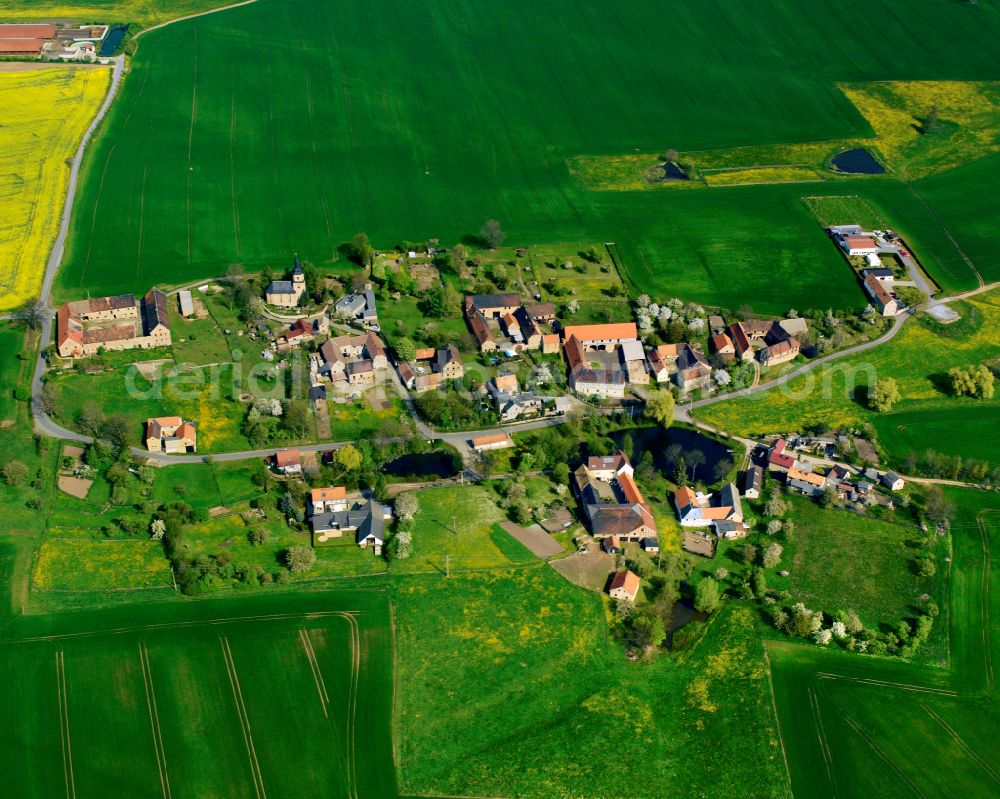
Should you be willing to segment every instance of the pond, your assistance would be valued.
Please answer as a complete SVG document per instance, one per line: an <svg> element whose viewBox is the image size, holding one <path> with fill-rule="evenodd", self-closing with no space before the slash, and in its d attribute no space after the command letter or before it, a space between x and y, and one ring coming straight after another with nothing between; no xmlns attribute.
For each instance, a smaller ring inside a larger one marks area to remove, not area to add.
<svg viewBox="0 0 1000 799"><path fill-rule="evenodd" d="M127 30L127 26L115 26L109 30L101 44L98 54L100 56L114 56L126 34Z"/></svg>
<svg viewBox="0 0 1000 799"><path fill-rule="evenodd" d="M646 168L643 173L648 183L658 183L674 181L687 181L689 177L682 167L673 162L665 162Z"/></svg>
<svg viewBox="0 0 1000 799"><path fill-rule="evenodd" d="M855 148L838 154L832 159L831 164L834 170L846 174L855 174L876 175L885 173L885 169L866 148Z"/></svg>
<svg viewBox="0 0 1000 799"><path fill-rule="evenodd" d="M664 646L668 649L674 649L674 639L677 632L693 621L703 622L707 620L707 614L697 611L687 598L675 603L672 609L670 621L666 631Z"/></svg>
<svg viewBox="0 0 1000 799"><path fill-rule="evenodd" d="M723 459L733 460L733 455L727 446L694 430L681 427L673 427L665 429L657 427L648 427L630 431L623 431L613 437L620 445L623 435L632 435L634 443L633 463L637 463L645 451L651 452L655 466L670 475L675 463L669 450L676 444L681 450L681 454L698 450L704 457L704 462L695 468L693 479L698 482L709 483L715 482L715 467Z"/></svg>
<svg viewBox="0 0 1000 799"><path fill-rule="evenodd" d="M454 453L444 450L436 450L424 453L404 455L384 464L383 471L390 476L398 478L411 478L415 480L434 478L445 478L453 476L458 473L461 464L455 464L459 457Z"/></svg>

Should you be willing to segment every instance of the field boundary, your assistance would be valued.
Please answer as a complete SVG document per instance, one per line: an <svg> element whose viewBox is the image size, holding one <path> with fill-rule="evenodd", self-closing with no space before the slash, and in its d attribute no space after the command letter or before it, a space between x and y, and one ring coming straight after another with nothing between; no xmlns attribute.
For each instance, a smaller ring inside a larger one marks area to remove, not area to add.
<svg viewBox="0 0 1000 799"><path fill-rule="evenodd" d="M143 641L139 643L139 659L142 672L151 727L152 737L162 791L165 799L170 799L171 791L167 769L165 752L159 718L147 646Z"/></svg>
<svg viewBox="0 0 1000 799"><path fill-rule="evenodd" d="M227 636L220 636L219 639L233 697L243 734L248 756L255 791L259 799L267 799L252 734L252 729L240 686L235 664L228 641Z"/></svg>
<svg viewBox="0 0 1000 799"><path fill-rule="evenodd" d="M55 653L55 659L61 740L63 760L63 767L67 798L75 798L75 781L69 724L68 701L68 688L65 675L64 652L60 650Z"/></svg>

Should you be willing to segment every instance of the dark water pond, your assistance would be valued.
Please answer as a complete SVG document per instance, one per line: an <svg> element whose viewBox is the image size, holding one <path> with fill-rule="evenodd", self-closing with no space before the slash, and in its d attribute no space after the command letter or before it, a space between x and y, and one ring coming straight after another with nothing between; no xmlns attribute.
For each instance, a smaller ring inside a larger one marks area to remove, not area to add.
<svg viewBox="0 0 1000 799"><path fill-rule="evenodd" d="M676 633L693 621L699 621L703 622L708 619L707 614L697 611L689 601L685 599L678 602L673 606L670 623L666 631L666 638L663 645L669 649L674 649L674 638Z"/></svg>
<svg viewBox="0 0 1000 799"><path fill-rule="evenodd" d="M840 153L830 161L835 170L844 173L874 175L883 174L886 170L872 155L869 151L863 148L856 148Z"/></svg>
<svg viewBox="0 0 1000 799"><path fill-rule="evenodd" d="M689 429L679 427L664 429L657 427L650 427L628 431L623 431L613 437L620 444L624 435L632 435L635 446L632 461L636 464L646 451L650 451L655 466L669 474L676 464L671 457L672 445L678 445L684 454L698 449L704 456L705 461L694 469L694 480L710 484L715 481L714 468L723 459L732 459L732 455L727 447L711 438Z"/></svg>
<svg viewBox="0 0 1000 799"><path fill-rule="evenodd" d="M457 456L447 451L432 451L427 453L415 454L407 454L387 463L383 467L384 472L394 477L419 478L429 478L435 476L441 478L451 477L458 473L459 467L455 462Z"/></svg>
<svg viewBox="0 0 1000 799"><path fill-rule="evenodd" d="M127 32L127 26L115 26L109 30L101 44L98 54L100 56L111 56L115 55L119 47Z"/></svg>

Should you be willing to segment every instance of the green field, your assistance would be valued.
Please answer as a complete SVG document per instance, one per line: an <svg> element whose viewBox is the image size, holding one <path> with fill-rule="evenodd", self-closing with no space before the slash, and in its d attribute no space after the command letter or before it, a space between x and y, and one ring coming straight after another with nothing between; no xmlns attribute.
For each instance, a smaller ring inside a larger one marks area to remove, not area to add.
<svg viewBox="0 0 1000 799"><path fill-rule="evenodd" d="M650 22L661 10L650 0L599 10L560 0L541 9L468 0L452 5L381 0L373 7L261 0L248 6L165 27L146 36L100 139L89 153L59 290L66 297L218 275L228 263L283 265L294 250L320 264L331 260L340 242L365 229L379 246L434 236L446 244L476 233L486 217L501 219L510 243L617 240L633 283L658 293L682 293L690 300L735 307L750 299L761 312L862 302L837 254L797 205L803 187L742 187L701 192L588 192L572 180L565 161L576 156L820 141L872 136L871 128L836 82L907 78L990 79L996 76L995 40L1000 20L992 4L908 3L903 17L898 2L827 4L807 15L787 0L764 0L749 8L686 2L670 9L670 46L665 48ZM879 191L894 180L839 180L830 190ZM860 16L866 21L848 40L830 33ZM957 256L953 252L928 256L932 268ZM970 285L974 278L966 267L953 284ZM949 37L927 37L927 30L949 30ZM956 215L973 200L967 194L955 209ZM884 31L892 29L893 47L885 47Z"/></svg>
<svg viewBox="0 0 1000 799"><path fill-rule="evenodd" d="M359 593L288 596L271 602L205 603L185 606L148 606L141 616L134 609L85 615L68 624L66 617L39 616L20 625L0 643L0 665L21 688L0 698L0 716L9 735L0 760L8 774L6 791L13 796L197 795L218 797L354 795L389 799L397 796L390 739L393 651L384 596Z"/></svg>
<svg viewBox="0 0 1000 799"><path fill-rule="evenodd" d="M955 489L947 492L959 509L952 531L954 539L950 604L951 652L950 669L858 657L785 642L769 642L767 646L784 747L787 755L796 799L836 795L847 797L910 797L991 796L998 782L996 736L1000 729L1000 713L996 704L993 666L1000 652L993 622L998 611L997 572L989 556L1000 541L1000 504L994 494Z"/></svg>

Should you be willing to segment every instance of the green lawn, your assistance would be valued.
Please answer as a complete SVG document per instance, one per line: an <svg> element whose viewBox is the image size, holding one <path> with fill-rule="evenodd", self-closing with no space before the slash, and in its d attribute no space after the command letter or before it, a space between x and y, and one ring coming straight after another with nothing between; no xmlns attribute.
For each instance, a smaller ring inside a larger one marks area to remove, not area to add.
<svg viewBox="0 0 1000 799"><path fill-rule="evenodd" d="M178 312L171 312L171 329L174 357L178 364L204 365L229 362L232 358L227 340L211 315L200 319L192 317L186 320ZM173 310L175 300L172 296L169 301Z"/></svg>
<svg viewBox="0 0 1000 799"><path fill-rule="evenodd" d="M36 557L32 581L33 587L45 590L59 589L98 590L171 586L172 582L170 567L160 543L148 540L124 541L94 541L50 537L44 540Z"/></svg>
<svg viewBox="0 0 1000 799"><path fill-rule="evenodd" d="M873 135L869 124L836 85L846 78L856 82L904 77L990 79L996 76L995 40L1000 21L991 6L920 2L900 17L895 1L850 2L805 13L789 0L765 0L752 8L683 3L671 9L669 48L650 23L662 10L651 0L611 9L586 8L561 0L540 9L463 0L457 5L379 0L371 9L301 0L260 2L166 27L144 38L119 99L85 163L82 190L58 292L66 296L192 280L220 273L227 264L284 266L295 250L317 263L331 262L339 244L364 229L379 247L436 236L446 245L477 233L485 218L500 219L511 245L554 241L617 241L633 283L652 291L725 306L741 305L751 285L757 310L775 312L818 304L857 305L861 296L799 203L803 187L749 187L673 192L589 192L573 181L565 162L576 156L822 141ZM839 180L831 189L862 193L893 180ZM866 25L832 47L831 31L863 16ZM883 47L886 29L894 30L894 48ZM927 30L949 30L949 37L927 37ZM277 44L261 56L262 37Z"/></svg>
<svg viewBox="0 0 1000 799"><path fill-rule="evenodd" d="M449 568L455 572L509 565L512 561L508 554L512 548L498 546L495 538L494 525L505 517L503 512L495 503L495 495L485 488L469 486L426 489L418 492L420 510L412 530L413 551L410 559L392 562L392 573L445 571L445 556L449 556Z"/></svg>
<svg viewBox="0 0 1000 799"><path fill-rule="evenodd" d="M867 625L894 624L901 618L912 616L910 606L918 606L917 597L932 590L937 578L921 578L912 571L911 562L918 550L917 541L922 535L917 527L906 527L844 511L824 509L804 498L794 497L790 516L796 523L794 546L784 555L782 567L790 571L790 589L793 601L802 601L809 607L830 613L839 609L854 608Z"/></svg>
<svg viewBox="0 0 1000 799"><path fill-rule="evenodd" d="M179 464L157 469L152 495L152 499L165 504L184 502L199 510L207 511L214 507L227 504L221 495L219 483L216 478L215 467L202 464Z"/></svg>

